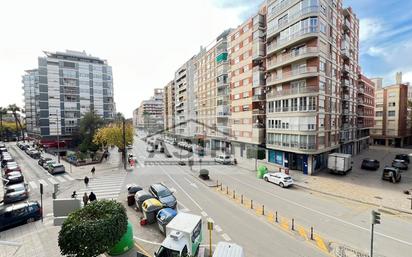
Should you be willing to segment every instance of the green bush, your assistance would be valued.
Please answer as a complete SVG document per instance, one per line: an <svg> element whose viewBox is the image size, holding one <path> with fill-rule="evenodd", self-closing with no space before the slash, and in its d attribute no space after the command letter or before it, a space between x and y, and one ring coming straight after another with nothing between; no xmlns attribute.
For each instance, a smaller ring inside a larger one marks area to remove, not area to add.
<svg viewBox="0 0 412 257"><path fill-rule="evenodd" d="M122 204L115 201L101 200L103 201L96 201L87 205L83 208L75 211L70 214L63 224L58 237L58 242L60 249L62 255L68 255L76 257L95 257L110 250L121 238L127 229L127 218L126 211Z"/></svg>

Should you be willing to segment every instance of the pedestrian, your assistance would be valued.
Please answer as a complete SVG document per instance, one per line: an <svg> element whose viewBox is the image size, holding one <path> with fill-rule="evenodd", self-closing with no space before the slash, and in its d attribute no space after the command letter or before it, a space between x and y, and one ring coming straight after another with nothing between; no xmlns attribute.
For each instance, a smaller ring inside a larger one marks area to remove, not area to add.
<svg viewBox="0 0 412 257"><path fill-rule="evenodd" d="M74 190L71 196L71 198L76 198L77 196L76 190L75 192Z"/></svg>
<svg viewBox="0 0 412 257"><path fill-rule="evenodd" d="M92 175L94 176L95 174L95 167L93 165L93 168L91 170Z"/></svg>
<svg viewBox="0 0 412 257"><path fill-rule="evenodd" d="M89 182L89 178L86 176L85 175L84 182L87 188Z"/></svg>
<svg viewBox="0 0 412 257"><path fill-rule="evenodd" d="M92 191L89 195L89 197L88 197L90 202L96 201L97 200L96 196Z"/></svg>
<svg viewBox="0 0 412 257"><path fill-rule="evenodd" d="M86 192L85 192L83 198L83 202L85 207L86 206L89 200L89 198Z"/></svg>

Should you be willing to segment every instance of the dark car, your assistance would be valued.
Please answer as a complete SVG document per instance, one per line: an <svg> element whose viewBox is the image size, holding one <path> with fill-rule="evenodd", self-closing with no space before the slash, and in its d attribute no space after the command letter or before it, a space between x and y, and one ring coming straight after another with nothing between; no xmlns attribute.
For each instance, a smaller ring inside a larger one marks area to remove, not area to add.
<svg viewBox="0 0 412 257"><path fill-rule="evenodd" d="M8 163L13 162L14 162L14 159L10 156L4 156L1 163L1 167L4 168Z"/></svg>
<svg viewBox="0 0 412 257"><path fill-rule="evenodd" d="M410 162L410 160L409 155L405 154L397 154L395 157L395 159L402 160L406 162L408 165Z"/></svg>
<svg viewBox="0 0 412 257"><path fill-rule="evenodd" d="M52 160L52 158L41 156L39 160L38 161L38 165L43 166L44 163L48 161Z"/></svg>
<svg viewBox="0 0 412 257"><path fill-rule="evenodd" d="M396 183L401 181L401 175L399 169L392 167L385 167L382 174L382 180L387 180L393 182L391 183Z"/></svg>
<svg viewBox="0 0 412 257"><path fill-rule="evenodd" d="M27 185L23 183L18 183L20 184L16 184L5 187L5 191L3 200L5 205L6 204L11 203L27 199L29 195L28 189Z"/></svg>
<svg viewBox="0 0 412 257"><path fill-rule="evenodd" d="M363 159L361 166L361 169L373 170L377 170L378 169L380 165L379 161L372 159Z"/></svg>
<svg viewBox="0 0 412 257"><path fill-rule="evenodd" d="M2 154L6 152L8 152L7 148L3 147L0 147L0 154Z"/></svg>
<svg viewBox="0 0 412 257"><path fill-rule="evenodd" d="M147 146L146 151L150 153L153 153L154 151L154 147L152 146Z"/></svg>
<svg viewBox="0 0 412 257"><path fill-rule="evenodd" d="M8 173L4 176L4 180L5 179L9 181L4 181L3 180L4 184L10 185L18 183L20 183L24 182L24 177L20 171L12 171Z"/></svg>
<svg viewBox="0 0 412 257"><path fill-rule="evenodd" d="M403 170L407 170L408 168L408 164L403 160L396 159L392 161L392 167L399 168L397 169Z"/></svg>
<svg viewBox="0 0 412 257"><path fill-rule="evenodd" d="M164 153L167 158L172 158L172 155L170 153L166 152Z"/></svg>
<svg viewBox="0 0 412 257"><path fill-rule="evenodd" d="M29 202L21 203L8 206L4 206L0 207L0 231L3 231L9 228L15 227L21 224L29 223L40 219L42 215L41 208L40 204L36 201L31 201Z"/></svg>
<svg viewBox="0 0 412 257"><path fill-rule="evenodd" d="M175 197L174 197L172 193L167 187L162 184L158 183L154 184L152 184L149 189L149 192L156 198L165 206L170 208L175 209L177 205L177 201Z"/></svg>

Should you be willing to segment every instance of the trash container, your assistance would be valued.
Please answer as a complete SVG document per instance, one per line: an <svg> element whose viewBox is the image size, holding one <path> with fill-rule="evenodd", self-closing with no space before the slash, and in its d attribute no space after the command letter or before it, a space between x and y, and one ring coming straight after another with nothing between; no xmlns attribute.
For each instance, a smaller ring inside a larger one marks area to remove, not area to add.
<svg viewBox="0 0 412 257"><path fill-rule="evenodd" d="M128 221L127 228L127 229L125 233L117 244L111 248L108 252L109 255L114 256L120 255L128 251L134 247L133 233L132 224L129 222Z"/></svg>
<svg viewBox="0 0 412 257"><path fill-rule="evenodd" d="M261 165L258 167L257 174L257 178L262 179L263 177L268 171L267 167L263 165Z"/></svg>
<svg viewBox="0 0 412 257"><path fill-rule="evenodd" d="M140 211L142 210L142 206L143 202L147 200L148 199L154 198L154 196L149 193L148 192L144 190L139 190L135 195L135 199L136 205Z"/></svg>
<svg viewBox="0 0 412 257"><path fill-rule="evenodd" d="M166 226L177 214L177 213L174 209L170 208L164 208L157 213L156 217L159 229L161 232L161 233L165 235L166 231Z"/></svg>
<svg viewBox="0 0 412 257"><path fill-rule="evenodd" d="M159 210L160 210L163 208L163 204L158 200L154 198L152 198L144 201L142 205L142 210L144 218L145 219L146 219L148 224L151 224L155 222L156 220L156 216Z"/></svg>
<svg viewBox="0 0 412 257"><path fill-rule="evenodd" d="M135 195L137 192L142 190L142 187L138 185L134 184L130 184L126 186L128 191L127 200L128 206L131 206L135 204Z"/></svg>

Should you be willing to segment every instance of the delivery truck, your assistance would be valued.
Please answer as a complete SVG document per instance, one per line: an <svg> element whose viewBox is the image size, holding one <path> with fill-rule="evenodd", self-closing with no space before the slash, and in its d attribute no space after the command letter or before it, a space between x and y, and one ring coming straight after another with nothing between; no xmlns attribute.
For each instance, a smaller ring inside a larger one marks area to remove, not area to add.
<svg viewBox="0 0 412 257"><path fill-rule="evenodd" d="M353 161L352 160L352 155L348 154L337 153L333 153L328 155L328 168L331 173L334 173L343 175L350 171L352 168Z"/></svg>
<svg viewBox="0 0 412 257"><path fill-rule="evenodd" d="M195 256L198 251L203 238L202 231L202 221L200 216L195 215L187 213L179 213L166 225L166 237L159 248L157 252L154 253L155 257L178 257Z"/></svg>

